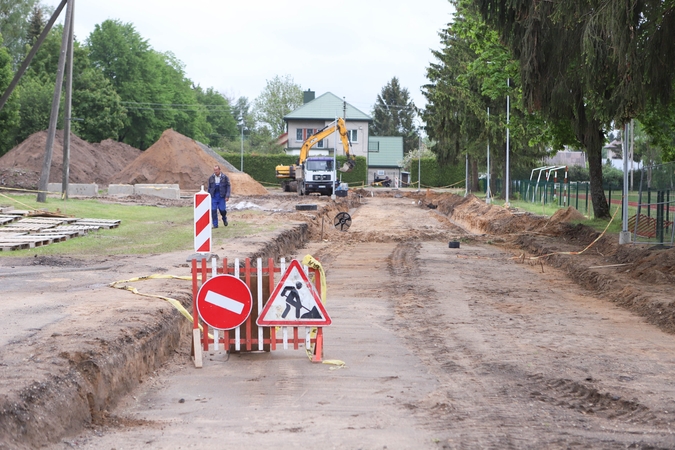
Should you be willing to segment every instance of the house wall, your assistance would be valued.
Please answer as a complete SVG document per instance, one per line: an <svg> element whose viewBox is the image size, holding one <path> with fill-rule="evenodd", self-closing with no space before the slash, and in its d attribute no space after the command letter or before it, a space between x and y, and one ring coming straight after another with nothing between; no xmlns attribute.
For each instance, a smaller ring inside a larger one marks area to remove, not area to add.
<svg viewBox="0 0 675 450"><path fill-rule="evenodd" d="M392 187L394 186L394 182L397 178L400 180L401 169L397 167L379 167L369 166L368 171L368 183L369 185L373 183L376 177L381 178L388 176L392 181Z"/></svg>
<svg viewBox="0 0 675 450"><path fill-rule="evenodd" d="M333 121L299 120L288 120L288 136L287 153L293 155L299 155L300 150L304 141L307 137L303 132L303 140L297 140L297 130L310 128L315 130L322 129ZM357 130L357 141L352 143L351 151L354 156L367 156L368 128L368 122L364 121L355 121L347 120L346 123L347 130ZM327 155L332 155L332 151L336 148L336 140L337 142L337 155L345 155L341 141L336 131L324 139L324 148L319 148L315 145L310 151L310 156Z"/></svg>

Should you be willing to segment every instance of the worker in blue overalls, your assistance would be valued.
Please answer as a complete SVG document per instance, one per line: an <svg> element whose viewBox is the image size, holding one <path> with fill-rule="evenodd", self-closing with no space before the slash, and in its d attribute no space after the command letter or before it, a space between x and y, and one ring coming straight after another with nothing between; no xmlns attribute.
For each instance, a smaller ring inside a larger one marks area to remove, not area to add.
<svg viewBox="0 0 675 450"><path fill-rule="evenodd" d="M211 212L213 228L218 228L218 212L219 210L223 220L224 226L228 226L226 204L230 197L230 190L231 188L229 178L225 174L221 172L219 165L214 165L214 173L209 177L208 184L208 191L211 196Z"/></svg>

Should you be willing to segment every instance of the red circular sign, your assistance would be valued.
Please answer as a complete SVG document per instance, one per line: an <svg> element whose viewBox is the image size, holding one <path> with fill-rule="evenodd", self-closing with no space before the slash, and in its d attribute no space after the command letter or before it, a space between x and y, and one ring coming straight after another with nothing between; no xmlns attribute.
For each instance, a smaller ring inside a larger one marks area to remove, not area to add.
<svg viewBox="0 0 675 450"><path fill-rule="evenodd" d="M252 296L249 288L242 280L230 275L218 275L207 280L200 288L197 295L197 308L199 315L206 324L215 329L226 330L236 328L245 322L251 312L252 306Z"/></svg>

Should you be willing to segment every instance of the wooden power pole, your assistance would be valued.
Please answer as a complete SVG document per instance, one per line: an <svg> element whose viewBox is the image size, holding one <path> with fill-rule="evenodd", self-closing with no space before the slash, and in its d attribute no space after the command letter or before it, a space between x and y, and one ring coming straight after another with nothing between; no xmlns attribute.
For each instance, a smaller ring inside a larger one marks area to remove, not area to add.
<svg viewBox="0 0 675 450"><path fill-rule="evenodd" d="M37 197L37 201L42 203L46 202L46 194L48 187L53 148L55 138L61 93L63 84L65 61L72 24L72 14L73 10L72 6L73 0L68 0L62 41L57 70L56 79L49 124L48 133L45 150L45 155L39 185L39 191Z"/></svg>

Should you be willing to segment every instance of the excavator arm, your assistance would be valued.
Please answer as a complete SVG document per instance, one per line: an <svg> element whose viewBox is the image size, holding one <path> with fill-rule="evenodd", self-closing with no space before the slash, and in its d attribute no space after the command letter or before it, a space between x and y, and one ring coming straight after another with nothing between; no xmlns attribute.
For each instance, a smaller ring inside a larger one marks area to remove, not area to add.
<svg viewBox="0 0 675 450"><path fill-rule="evenodd" d="M309 137L302 145L298 161L299 165L303 164L307 158L310 150L315 144L328 136L337 130L340 136L344 151L347 157L347 162L338 170L342 172L351 172L355 166L355 156L350 152L351 145L349 141L347 129L343 117L338 119ZM276 174L277 178L294 178L294 166L288 166L280 165L276 167Z"/></svg>

